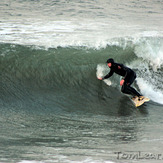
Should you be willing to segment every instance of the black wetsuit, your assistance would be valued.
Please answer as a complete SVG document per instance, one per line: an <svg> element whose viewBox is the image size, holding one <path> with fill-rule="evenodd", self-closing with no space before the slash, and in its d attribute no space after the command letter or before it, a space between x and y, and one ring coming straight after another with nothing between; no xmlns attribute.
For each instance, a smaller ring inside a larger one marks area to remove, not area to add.
<svg viewBox="0 0 163 163"><path fill-rule="evenodd" d="M110 72L102 79L106 79L112 76L114 72L119 75L125 77L123 78L124 80L124 85L123 83L121 91L124 93L129 94L135 96L139 96L137 97L141 96L135 89L131 87L131 85L134 81L136 78L136 73L134 71L127 67L122 64L116 63L115 62L113 63L112 64L110 68Z"/></svg>

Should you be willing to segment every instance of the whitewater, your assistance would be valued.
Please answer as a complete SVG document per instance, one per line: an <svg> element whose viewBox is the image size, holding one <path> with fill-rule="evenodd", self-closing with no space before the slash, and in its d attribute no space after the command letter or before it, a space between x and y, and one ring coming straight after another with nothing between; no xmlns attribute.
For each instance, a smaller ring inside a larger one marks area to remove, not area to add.
<svg viewBox="0 0 163 163"><path fill-rule="evenodd" d="M132 154L135 155L140 152L144 155L150 154L160 156L159 158L144 158L140 161L147 162L160 162L163 158L162 147L163 85L162 85L163 73L163 0L157 0L150 1L140 0L116 0L112 1L102 0L51 0L47 1L43 0L1 0L0 5L0 115L1 128L0 141L0 162L31 163L70 162L79 162L94 163L105 162L109 163L136 162L140 162L139 158L124 158L122 153ZM137 109L133 105L129 97L121 93L121 88L119 84L121 79L117 74L104 81L97 80L97 77L102 77L110 71L106 64L107 58L113 58L116 62L121 63L133 69L138 76L132 86L145 96L149 97L151 101ZM118 152L122 154L117 155Z"/></svg>

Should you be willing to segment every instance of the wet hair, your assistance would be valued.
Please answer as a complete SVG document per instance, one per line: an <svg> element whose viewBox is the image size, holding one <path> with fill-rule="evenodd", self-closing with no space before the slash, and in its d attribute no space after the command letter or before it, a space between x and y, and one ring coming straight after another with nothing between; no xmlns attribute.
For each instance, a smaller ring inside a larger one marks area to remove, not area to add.
<svg viewBox="0 0 163 163"><path fill-rule="evenodd" d="M114 63L114 59L110 58L107 60L107 63Z"/></svg>

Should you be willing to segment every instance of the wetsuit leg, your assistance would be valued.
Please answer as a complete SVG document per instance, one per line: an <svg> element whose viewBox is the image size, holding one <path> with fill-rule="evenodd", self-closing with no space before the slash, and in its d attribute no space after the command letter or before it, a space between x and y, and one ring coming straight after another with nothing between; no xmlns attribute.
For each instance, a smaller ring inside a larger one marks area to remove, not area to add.
<svg viewBox="0 0 163 163"><path fill-rule="evenodd" d="M134 88L130 86L125 83L124 84L122 87L121 91L126 94L129 94L133 96L139 96L137 97L142 96L142 95L137 92Z"/></svg>
<svg viewBox="0 0 163 163"><path fill-rule="evenodd" d="M129 74L126 78L125 82L122 87L121 90L123 93L129 94L134 96L138 96L138 97L142 95L140 94L132 87L131 86L131 85L134 81L136 79L136 75L135 72L133 72Z"/></svg>

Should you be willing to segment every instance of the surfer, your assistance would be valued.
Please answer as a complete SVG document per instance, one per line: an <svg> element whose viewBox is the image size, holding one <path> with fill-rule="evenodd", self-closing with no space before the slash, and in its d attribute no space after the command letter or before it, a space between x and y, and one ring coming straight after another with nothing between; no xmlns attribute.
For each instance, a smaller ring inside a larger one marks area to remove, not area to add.
<svg viewBox="0 0 163 163"><path fill-rule="evenodd" d="M122 79L120 82L121 87L122 85L121 91L126 94L129 94L135 97L135 96L139 97L139 100L141 100L142 95L137 92L132 86L131 88L131 85L134 81L136 78L136 73L131 69L127 67L122 64L118 63L115 63L113 59L111 58L107 60L107 64L110 69L110 71L107 75L102 78L98 78L99 80L103 80L108 78L112 76L114 73L114 72L119 75L124 77Z"/></svg>

